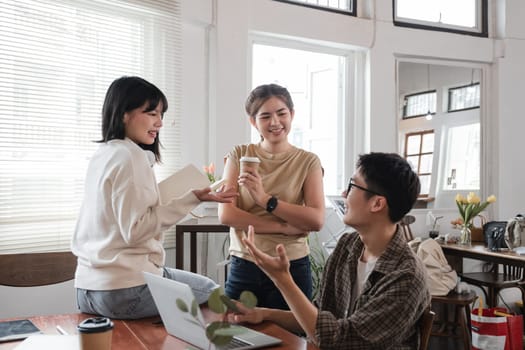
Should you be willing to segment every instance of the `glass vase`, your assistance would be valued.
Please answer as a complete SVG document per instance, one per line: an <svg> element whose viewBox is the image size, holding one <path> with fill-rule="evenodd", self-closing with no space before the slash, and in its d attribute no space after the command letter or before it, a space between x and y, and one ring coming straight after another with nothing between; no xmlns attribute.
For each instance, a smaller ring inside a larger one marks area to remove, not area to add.
<svg viewBox="0 0 525 350"><path fill-rule="evenodd" d="M459 243L463 245L470 245L471 243L471 231L469 227L467 226L462 226L460 233L460 238Z"/></svg>

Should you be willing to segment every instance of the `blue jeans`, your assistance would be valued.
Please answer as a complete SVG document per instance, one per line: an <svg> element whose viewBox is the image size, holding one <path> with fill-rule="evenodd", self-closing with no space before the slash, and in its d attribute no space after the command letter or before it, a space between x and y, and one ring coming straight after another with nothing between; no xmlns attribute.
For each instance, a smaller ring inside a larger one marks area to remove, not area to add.
<svg viewBox="0 0 525 350"><path fill-rule="evenodd" d="M230 269L225 287L225 294L233 299L239 299L240 294L244 291L252 291L256 296L258 301L257 306L277 309L290 310L282 295L278 289L262 270L253 263L247 260L238 257L232 256L230 262ZM290 272L295 282L307 297L311 300L312 292L312 281L309 257L306 257L291 261L290 264Z"/></svg>
<svg viewBox="0 0 525 350"><path fill-rule="evenodd" d="M99 315L115 319L135 319L154 316L159 314L151 294L147 285L141 285L139 286L121 289L102 291L81 289L77 288L77 302L80 312ZM219 287L214 281L207 277L186 271L165 267L163 273L164 277L184 283L188 284L191 288L196 299L199 304L205 303L213 290Z"/></svg>

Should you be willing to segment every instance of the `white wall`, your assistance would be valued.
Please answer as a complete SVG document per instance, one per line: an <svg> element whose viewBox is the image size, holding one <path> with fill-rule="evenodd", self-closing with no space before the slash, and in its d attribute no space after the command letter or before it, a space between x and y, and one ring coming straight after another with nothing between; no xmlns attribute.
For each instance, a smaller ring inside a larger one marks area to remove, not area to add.
<svg viewBox="0 0 525 350"><path fill-rule="evenodd" d="M495 155L486 160L488 167L485 173L490 190L499 198L494 207L492 219L506 219L518 213L525 213L525 187L522 183L525 166L520 153L523 148L525 124L523 113L523 92L525 88L525 25L522 20L525 16L525 3L521 0L503 0L491 2L491 9L496 10L497 20L491 19L491 28L497 29L498 38L485 38L396 27L392 23L392 1L374 1L375 7L370 9L370 19L351 17L268 0L183 0L183 61L182 132L184 161L203 164L214 160L222 172L222 158L233 145L249 141L249 126L243 110L243 104L249 89L249 33L254 32L275 34L363 50L367 57L366 90L361 97L367 101L365 111L359 116L369 128L369 135L365 135L359 149L366 151L397 151L395 58L408 56L489 63L492 82L490 94L491 108L486 130ZM18 305L6 312L6 304L14 304L18 292L0 286L0 298L5 301L0 308L0 317L27 314L26 310L18 313ZM64 298L55 298L43 307L57 313L61 305L71 305L69 291ZM418 219L413 230L420 235L425 235L424 222L425 212L414 211ZM448 221L456 216L453 211L444 211ZM47 313L42 309L31 308L36 313ZM49 294L43 290L39 290L38 294Z"/></svg>

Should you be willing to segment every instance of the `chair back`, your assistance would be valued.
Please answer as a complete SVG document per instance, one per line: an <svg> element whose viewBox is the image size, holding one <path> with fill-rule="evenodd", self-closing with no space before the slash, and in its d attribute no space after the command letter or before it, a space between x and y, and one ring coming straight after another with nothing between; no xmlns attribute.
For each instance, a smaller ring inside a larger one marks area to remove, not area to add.
<svg viewBox="0 0 525 350"><path fill-rule="evenodd" d="M507 278L521 280L525 279L524 278L524 269L522 266L510 265L503 264L503 275ZM496 267L494 270L498 270L498 265L496 264L495 263ZM495 271L496 273L499 271Z"/></svg>
<svg viewBox="0 0 525 350"><path fill-rule="evenodd" d="M420 331L420 343L419 350L427 350L430 337L434 318L436 314L428 306L425 310L419 321Z"/></svg>
<svg viewBox="0 0 525 350"><path fill-rule="evenodd" d="M413 215L406 215L401 219L400 223L399 223L404 233L404 235L408 243L414 239L410 226L410 224L414 223L416 219Z"/></svg>
<svg viewBox="0 0 525 350"><path fill-rule="evenodd" d="M64 282L74 278L77 262L77 258L69 251L67 252L26 253L24 254L0 254L0 285L19 287L30 287L47 285Z"/></svg>

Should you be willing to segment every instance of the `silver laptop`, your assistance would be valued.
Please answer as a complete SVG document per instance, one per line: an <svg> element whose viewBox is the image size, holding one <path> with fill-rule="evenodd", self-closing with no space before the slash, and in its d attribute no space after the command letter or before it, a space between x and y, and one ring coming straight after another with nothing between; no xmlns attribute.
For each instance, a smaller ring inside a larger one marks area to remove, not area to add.
<svg viewBox="0 0 525 350"><path fill-rule="evenodd" d="M185 313L178 308L176 304L177 298L182 299L189 308L195 298L191 289L187 284L182 283L146 272L144 272L144 277L153 297L155 303L167 332L172 335L189 343L201 349L208 349L210 344L205 333L205 329L201 326L206 324L199 308L197 310L197 317L199 322L189 313ZM253 349L280 344L282 340L242 326L243 330L241 334L235 336L231 343L223 347L213 347L211 348L219 350L226 349Z"/></svg>

